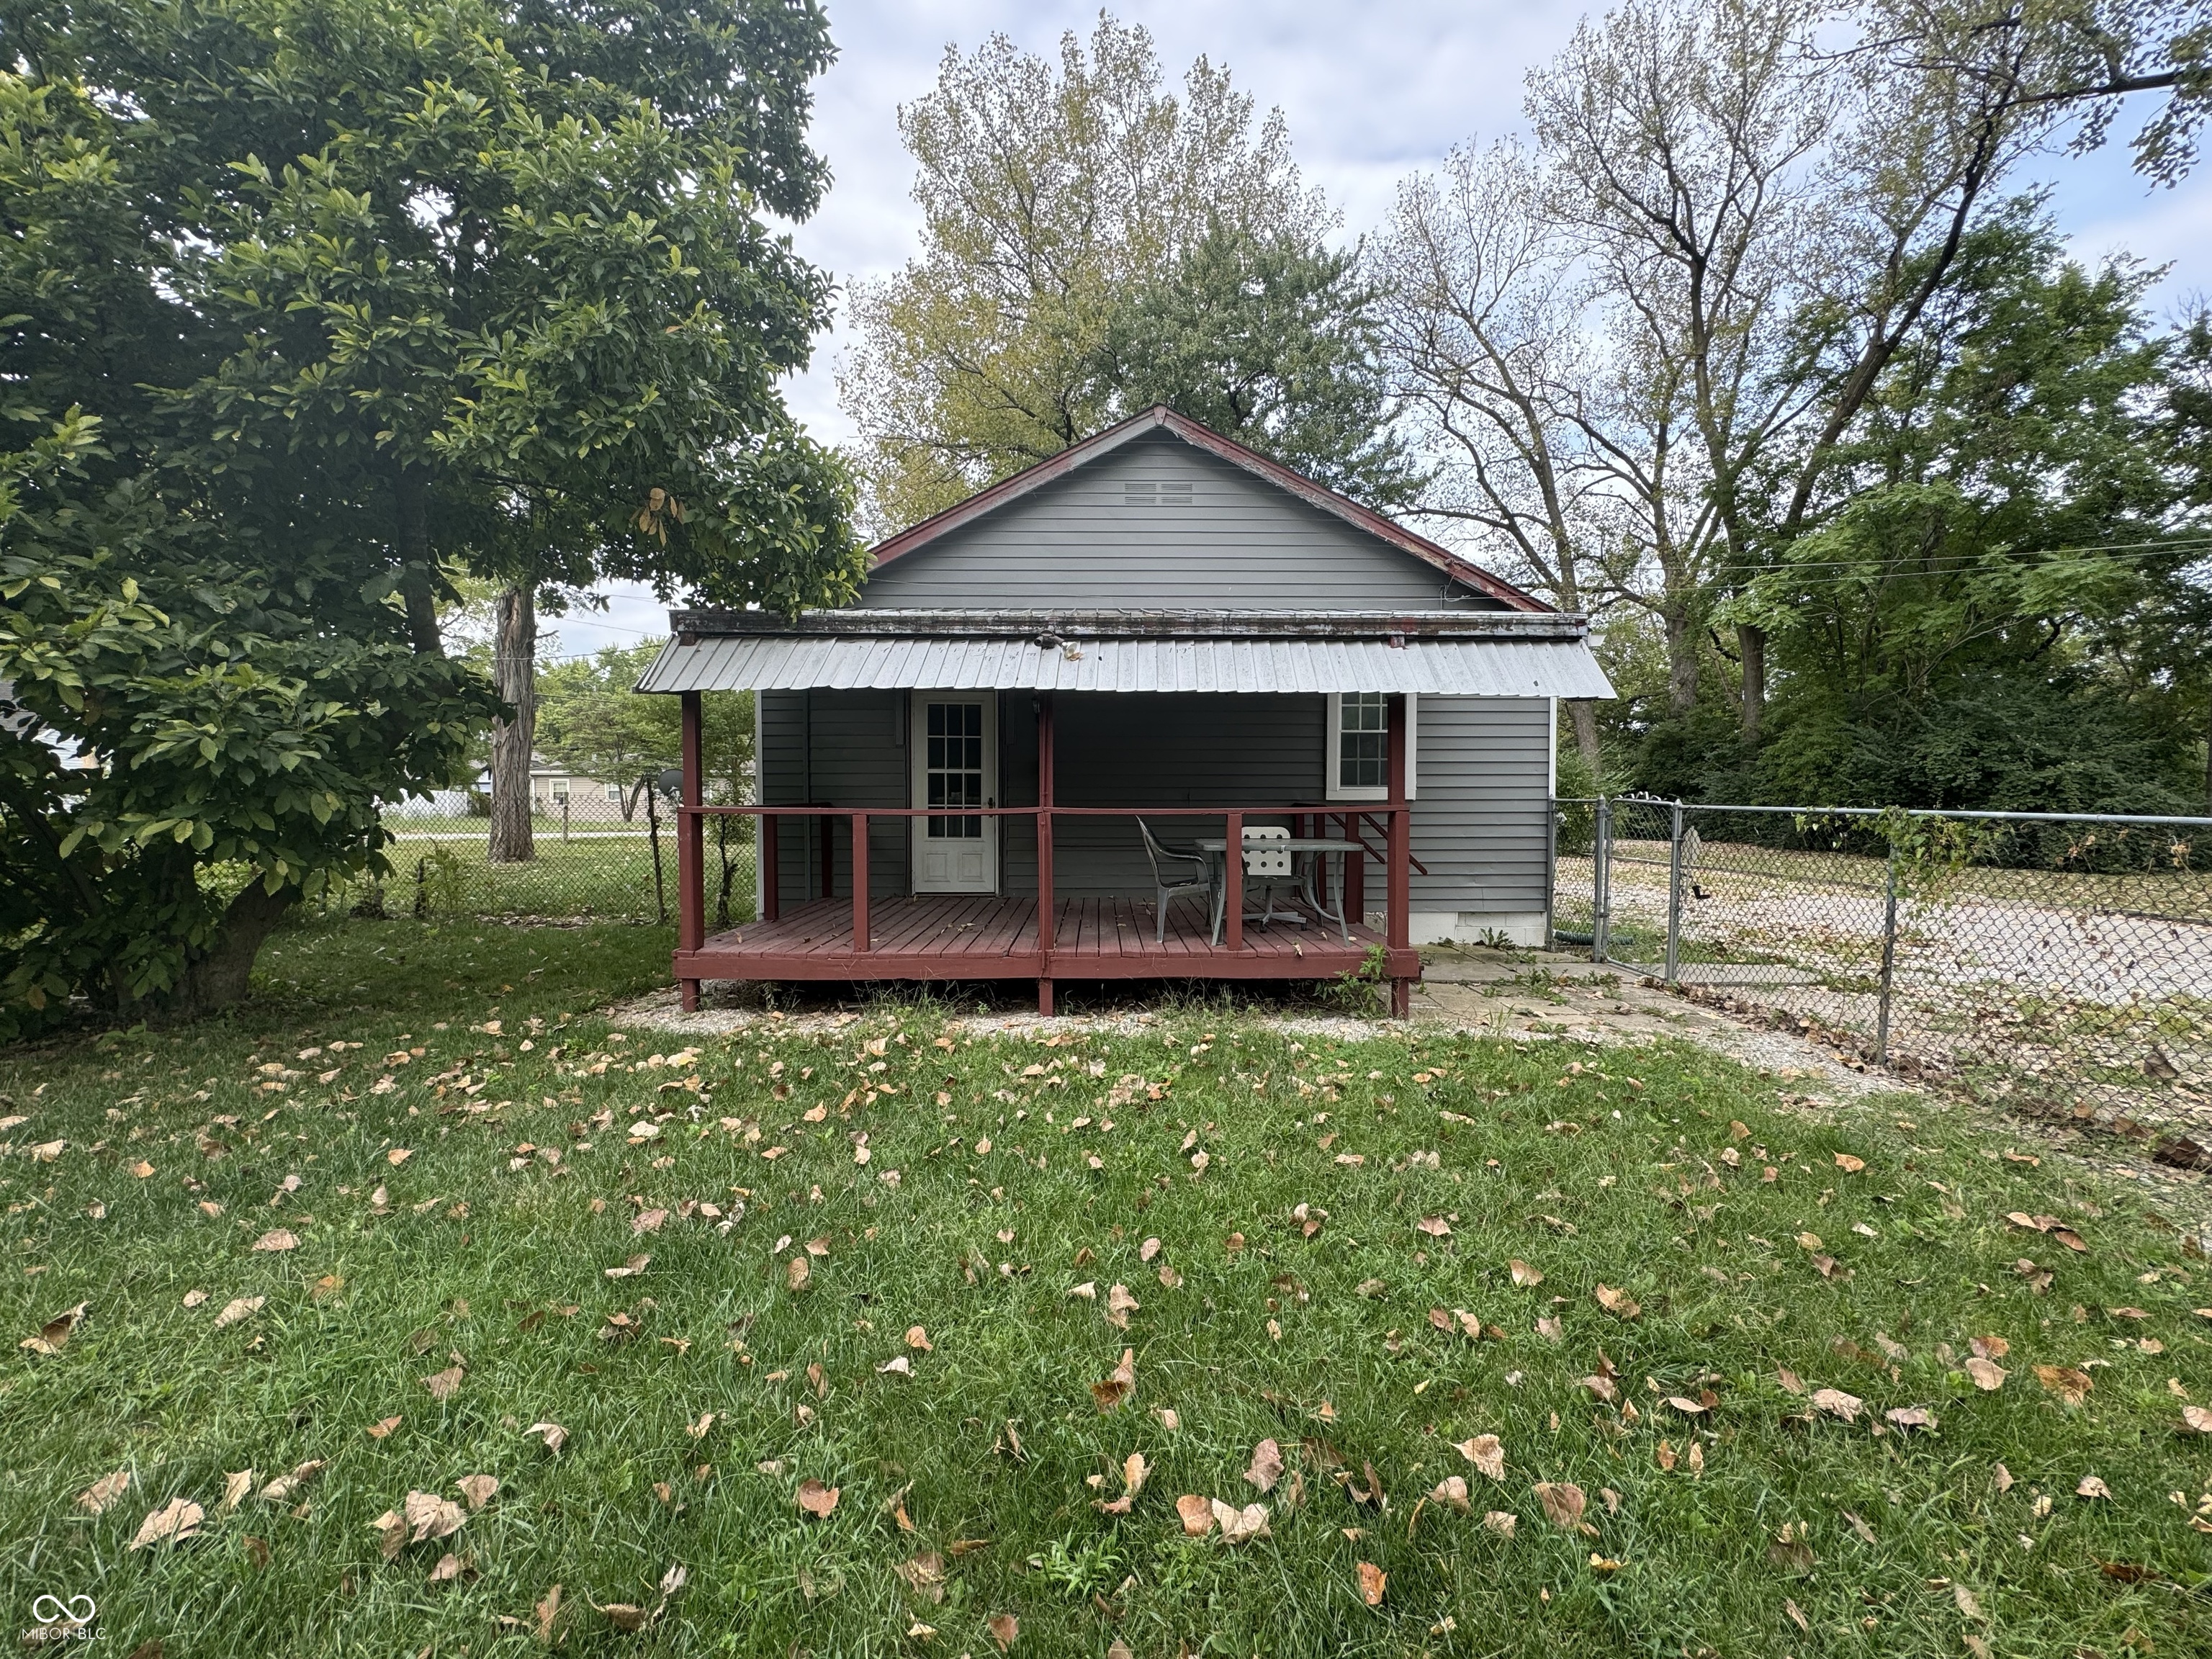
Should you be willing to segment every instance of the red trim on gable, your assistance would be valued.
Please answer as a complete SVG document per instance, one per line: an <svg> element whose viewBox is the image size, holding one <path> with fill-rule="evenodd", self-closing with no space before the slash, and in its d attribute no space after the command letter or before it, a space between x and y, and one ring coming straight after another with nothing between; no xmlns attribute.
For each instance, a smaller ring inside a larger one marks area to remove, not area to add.
<svg viewBox="0 0 2212 1659"><path fill-rule="evenodd" d="M1067 473L1146 431L1160 428L1431 565L1466 586L1520 611L1547 611L1553 607L1384 516L1164 406L1158 404L884 540L870 550L872 571Z"/></svg>

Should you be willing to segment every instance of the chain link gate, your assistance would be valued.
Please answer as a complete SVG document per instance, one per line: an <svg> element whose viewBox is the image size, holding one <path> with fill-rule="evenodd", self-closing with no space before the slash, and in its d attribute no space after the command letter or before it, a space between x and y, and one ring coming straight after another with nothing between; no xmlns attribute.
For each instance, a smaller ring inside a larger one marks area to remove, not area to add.
<svg viewBox="0 0 2212 1659"><path fill-rule="evenodd" d="M2212 1169L2212 819L1696 805L1640 796L1559 801L1554 920L1559 942L1622 970L1791 1023L1899 1076L1946 1080L2031 1115L2105 1121L2126 1130L2178 1125L2194 1136L2161 1138L2164 1161Z"/></svg>

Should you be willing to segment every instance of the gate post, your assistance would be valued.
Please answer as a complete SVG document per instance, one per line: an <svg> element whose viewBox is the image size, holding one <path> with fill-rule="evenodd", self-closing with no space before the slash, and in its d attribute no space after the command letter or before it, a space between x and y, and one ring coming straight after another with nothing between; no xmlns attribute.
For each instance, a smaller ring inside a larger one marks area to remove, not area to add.
<svg viewBox="0 0 2212 1659"><path fill-rule="evenodd" d="M1665 982L1671 986L1679 982L1680 928L1682 896L1682 852L1685 816L1683 804L1679 799L1674 803L1671 814L1668 913L1664 974Z"/></svg>
<svg viewBox="0 0 2212 1659"><path fill-rule="evenodd" d="M1596 800L1595 822L1592 962L1601 963L1607 963L1609 947L1610 880L1612 827L1612 801L1601 794Z"/></svg>
<svg viewBox="0 0 2212 1659"><path fill-rule="evenodd" d="M1898 851L1894 830L1890 836L1886 885L1886 906L1883 934L1875 1044L1877 1065L1887 1067L1896 933L1898 888Z"/></svg>

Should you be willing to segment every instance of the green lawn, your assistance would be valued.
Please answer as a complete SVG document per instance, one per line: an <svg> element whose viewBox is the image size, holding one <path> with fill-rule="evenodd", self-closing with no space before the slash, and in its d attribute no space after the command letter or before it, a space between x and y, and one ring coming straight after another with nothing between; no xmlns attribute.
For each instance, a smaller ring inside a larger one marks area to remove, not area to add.
<svg viewBox="0 0 2212 1659"><path fill-rule="evenodd" d="M7 1267L0 1280L0 1607L25 1631L37 1596L93 1596L103 1653L183 1655L530 1653L553 1586L552 1638L568 1652L988 1656L1012 1616L1014 1654L1255 1654L2177 1655L2210 1651L2211 1437L2184 1432L2184 1406L2212 1404L2212 1281L2169 1229L2052 1162L2011 1162L1967 1123L1901 1098L1835 1122L1696 1049L1600 1050L1457 1040L1333 1042L1179 1016L1143 1036L998 1042L946 1038L928 1007L886 1005L831 1036L750 1036L683 1054L670 1036L611 1030L592 1010L665 975L666 933L641 927L536 930L396 922L319 926L276 941L256 1002L226 1022L0 1052ZM1185 1536L1178 1498L1263 1506L1267 1537ZM143 1522L176 1499L202 1507L197 1537L129 1548ZM1582 1530L1549 1524L1538 1482L1583 1493ZM14 1346L79 1302L89 1309L52 1353ZM1976 1338L2008 1343L1993 1392L1968 1376ZM1135 1453L1150 1471L1126 1514L1102 1513ZM1503 1443L1502 1481L1455 1448L1486 1434ZM2087 1248L2007 1224L2011 1211L2058 1218ZM1111 1411L1095 1396L1128 1350L1134 1389ZM2090 1378L2078 1405L2038 1381L2039 1364ZM1285 1468L1264 1495L1246 1475L1268 1439ZM95 1516L77 1498L119 1471L129 1484ZM1814 1405L1827 1389L1863 1401L1853 1420ZM807 1481L836 1490L826 1516L801 1510ZM226 1510L227 1477L252 1469L252 1492ZM1883 1413L1918 1407L1938 1426L1893 1427Z"/></svg>

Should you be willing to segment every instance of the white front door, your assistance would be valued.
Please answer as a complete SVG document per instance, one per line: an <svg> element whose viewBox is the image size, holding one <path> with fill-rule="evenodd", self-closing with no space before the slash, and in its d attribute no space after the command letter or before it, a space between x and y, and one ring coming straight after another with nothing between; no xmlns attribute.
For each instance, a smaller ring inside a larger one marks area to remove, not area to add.
<svg viewBox="0 0 2212 1659"><path fill-rule="evenodd" d="M995 695L913 693L911 696L912 800L915 806L929 808L996 806L999 793ZM980 815L914 820L912 889L915 892L996 892L997 885L998 819Z"/></svg>

